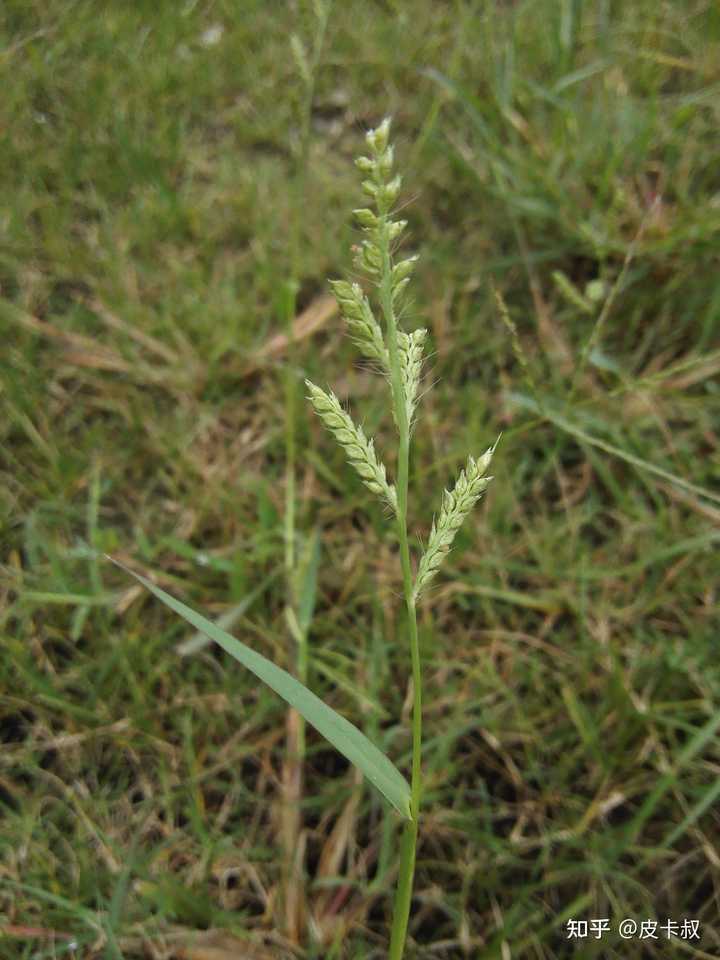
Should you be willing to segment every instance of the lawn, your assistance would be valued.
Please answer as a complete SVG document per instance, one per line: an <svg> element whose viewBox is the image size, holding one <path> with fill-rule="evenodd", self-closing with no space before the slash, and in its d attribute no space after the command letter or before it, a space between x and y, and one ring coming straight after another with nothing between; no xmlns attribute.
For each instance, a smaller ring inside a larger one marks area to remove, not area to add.
<svg viewBox="0 0 720 960"><path fill-rule="evenodd" d="M409 658L395 530L305 401L304 378L335 391L382 450L392 450L394 428L381 382L359 358L329 293L328 278L349 277L358 230L350 211L364 204L354 160L367 130L391 114L407 229L403 250L420 254L403 328L430 331L410 469L409 526L416 563L445 487L502 432L487 494L466 523L419 613L424 677L424 789L408 957L417 960L720 957L720 675L718 603L720 520L720 7L704 2L353 0L341 2L7 0L0 11L2 90L0 101L0 638L0 960L378 960L387 956L400 818L339 754L239 665L103 558L110 553L295 674L378 744L406 774L411 760Z"/></svg>

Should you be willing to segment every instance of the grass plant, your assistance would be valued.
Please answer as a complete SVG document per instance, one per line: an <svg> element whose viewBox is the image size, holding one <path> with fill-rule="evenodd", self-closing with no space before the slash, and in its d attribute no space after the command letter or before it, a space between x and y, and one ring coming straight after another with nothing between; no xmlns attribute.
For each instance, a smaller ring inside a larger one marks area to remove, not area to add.
<svg viewBox="0 0 720 960"><path fill-rule="evenodd" d="M362 187L375 208L356 208L354 214L366 236L355 257L356 268L375 286L384 324L383 331L359 285L336 281L333 287L344 315L363 354L377 361L389 385L391 410L398 434L397 467L397 487L388 485L385 467L377 460L372 443L341 408L337 398L307 380L311 402L322 421L340 443L365 485L388 503L396 516L412 670L412 768L409 818L403 829L398 881L389 954L391 960L400 960L404 952L413 883L421 797L422 675L415 603L439 566L463 520L493 478L484 476L495 448L489 449L477 463L470 457L467 474L462 472L453 493L445 492L439 522L433 525L429 542L414 577L408 544L407 513L411 426L420 382L423 344L428 331L421 329L408 334L399 329L398 318L417 256L410 256L395 262L393 248L408 222L391 218L401 185L400 175L393 175L394 147L388 143L390 124L388 117L365 137L370 155L358 158L355 163L366 176Z"/></svg>
<svg viewBox="0 0 720 960"><path fill-rule="evenodd" d="M363 354L377 360L389 387L391 412L398 432L397 487L388 483L385 466L378 460L373 442L343 409L337 397L306 379L310 403L337 441L364 484L390 507L396 520L406 612L413 689L411 782L409 786L390 759L350 723L308 690L305 684L230 636L227 632L137 574L131 574L175 612L216 642L281 696L367 776L405 820L400 846L399 872L389 949L390 960L400 960L404 956L411 902L421 804L422 674L417 622L416 603L439 568L465 518L493 479L486 474L498 442L476 460L470 456L452 491L444 491L439 519L433 522L429 541L414 575L410 556L407 522L410 439L422 368L422 352L427 332L424 328L407 334L399 329L398 321L417 256L396 259L395 246L408 221L392 219L402 179L394 173L394 147L389 143L390 121L389 117L365 136L370 156L360 156L355 162L366 177L362 185L374 208L360 208L353 211L366 236L356 254L355 266L375 288L384 323L382 328L359 284L335 280L332 286L343 314Z"/></svg>

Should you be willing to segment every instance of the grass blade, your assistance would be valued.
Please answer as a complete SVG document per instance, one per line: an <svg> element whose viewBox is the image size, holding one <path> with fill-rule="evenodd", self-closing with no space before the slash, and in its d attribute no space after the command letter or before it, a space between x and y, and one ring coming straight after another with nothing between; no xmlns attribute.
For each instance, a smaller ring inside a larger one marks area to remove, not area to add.
<svg viewBox="0 0 720 960"><path fill-rule="evenodd" d="M405 819L410 819L410 788L406 780L393 764L360 730L331 708L286 671L245 645L197 612L167 593L139 574L135 573L113 558L107 558L137 580L166 605L198 630L206 634L298 711L304 718L367 777Z"/></svg>
<svg viewBox="0 0 720 960"><path fill-rule="evenodd" d="M315 529L305 545L297 571L298 585L297 591L298 603L298 621L302 635L306 637L313 617L317 593L317 577L320 559L320 540L318 530Z"/></svg>

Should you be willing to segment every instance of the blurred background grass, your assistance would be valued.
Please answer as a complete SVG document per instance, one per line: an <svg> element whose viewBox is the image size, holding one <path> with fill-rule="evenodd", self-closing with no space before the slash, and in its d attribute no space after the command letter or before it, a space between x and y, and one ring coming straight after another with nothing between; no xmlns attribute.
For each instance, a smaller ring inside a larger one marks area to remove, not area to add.
<svg viewBox="0 0 720 960"><path fill-rule="evenodd" d="M382 744L404 770L409 761L407 663L394 532L302 400L302 377L333 387L384 450L394 449L383 384L363 367L327 297L327 278L347 275L356 234L349 211L363 202L353 161L366 130L391 113L411 235L404 248L422 254L405 327L428 326L431 344L413 456L409 527L421 537L469 450L478 455L503 430L490 492L463 530L420 618L425 674L425 792L409 955L420 958L720 956L718 573L720 366L719 8L710 2L355 2L331 6L309 101L297 52L319 39L315 7L301 3L7 1L2 8L0 289L2 602L0 805L0 958L384 957L396 863L395 824L381 800L309 729L297 842L304 849L301 936L285 927L281 789L287 757L284 705L214 647L191 647L185 626L100 559L110 551L210 616L225 617L245 642L292 669L297 655L286 623L287 579L283 567L287 436L295 446L297 555L320 536L308 665L309 685ZM699 920L701 939L620 939L616 927L622 919ZM609 917L611 929L601 939L567 940L566 920ZM287 319L296 321L292 351L283 338ZM508 304L505 322L492 289Z"/></svg>

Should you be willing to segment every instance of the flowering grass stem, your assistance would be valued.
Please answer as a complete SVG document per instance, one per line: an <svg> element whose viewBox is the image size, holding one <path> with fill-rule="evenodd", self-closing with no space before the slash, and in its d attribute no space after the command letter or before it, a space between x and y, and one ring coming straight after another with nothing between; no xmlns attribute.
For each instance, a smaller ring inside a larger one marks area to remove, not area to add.
<svg viewBox="0 0 720 960"><path fill-rule="evenodd" d="M422 693L421 672L414 588L407 532L407 508L409 469L410 428L406 389L401 371L398 332L392 297L392 266L388 227L384 224L379 238L382 258L381 305L387 331L395 417L399 433L397 468L397 521L404 592L407 614L412 670L413 696L412 729L411 818L405 825L402 838L398 885L394 903L389 960L399 960L403 956L409 918L415 867L421 787Z"/></svg>
<svg viewBox="0 0 720 960"><path fill-rule="evenodd" d="M445 490L439 522L433 525L429 544L419 565L417 578L413 577L407 530L409 461L411 429L419 386L426 330L420 329L409 334L398 329L397 312L418 256L394 262L392 246L407 224L391 219L391 210L399 192L401 178L391 177L394 155L388 140L390 122L388 118L365 136L371 157L359 157L355 164L369 177L363 183L363 191L373 199L376 211L366 208L353 211L368 238L357 248L356 265L376 286L385 330L376 320L369 301L359 284L332 280L331 285L354 340L364 355L378 362L379 370L389 382L392 399L391 409L398 433L396 486L388 484L385 467L377 458L373 444L342 408L337 398L306 380L313 406L340 444L366 486L389 502L394 509L399 543L410 652L413 699L412 720L412 770L409 797L409 815L405 821L401 841L398 883L394 902L389 960L401 960L405 951L413 888L422 788L421 754L422 740L422 681L416 607L421 592L437 571L466 515L482 494L492 478L483 477L496 447L492 447L476 462L471 456L452 493Z"/></svg>

